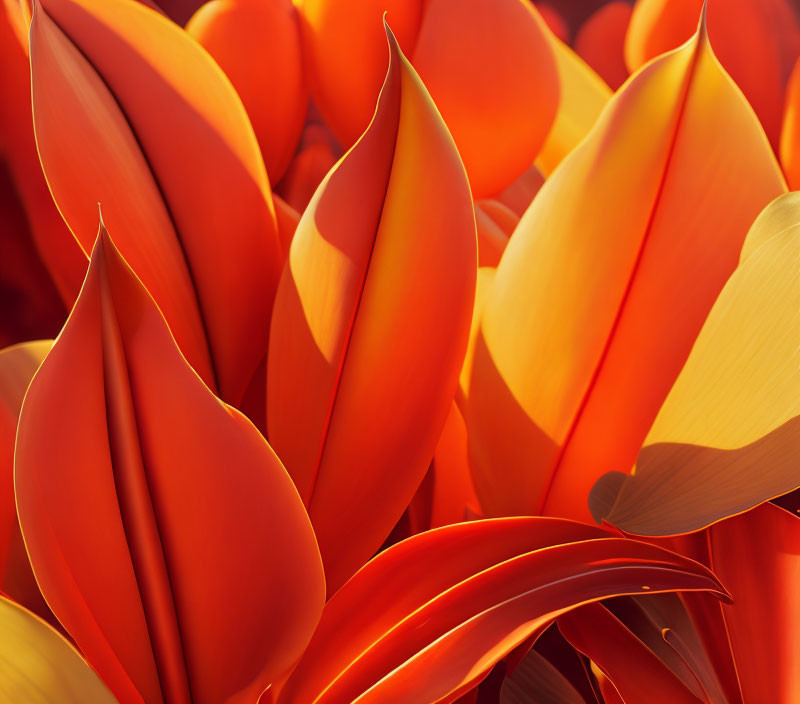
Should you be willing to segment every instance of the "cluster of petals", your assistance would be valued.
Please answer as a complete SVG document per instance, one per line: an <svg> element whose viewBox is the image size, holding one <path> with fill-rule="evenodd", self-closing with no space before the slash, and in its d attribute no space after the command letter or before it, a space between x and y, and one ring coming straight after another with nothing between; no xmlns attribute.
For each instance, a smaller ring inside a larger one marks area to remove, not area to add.
<svg viewBox="0 0 800 704"><path fill-rule="evenodd" d="M784 0L0 0L0 701L12 704L796 704L800 698L800 192L800 84L800 5Z"/></svg>

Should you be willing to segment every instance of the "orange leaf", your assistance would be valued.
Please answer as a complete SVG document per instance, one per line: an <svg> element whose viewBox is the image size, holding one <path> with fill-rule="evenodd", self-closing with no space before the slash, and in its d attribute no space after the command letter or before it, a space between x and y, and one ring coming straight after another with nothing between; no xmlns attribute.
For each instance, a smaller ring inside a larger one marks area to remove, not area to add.
<svg viewBox="0 0 800 704"><path fill-rule="evenodd" d="M262 436L242 414L216 399L182 357L157 307L102 229L84 285L67 324L31 384L22 408L16 450L16 496L22 530L36 578L50 607L122 704L193 702L203 704L250 702L301 654L316 624L324 597L323 571L310 523L290 479Z"/></svg>
<svg viewBox="0 0 800 704"><path fill-rule="evenodd" d="M94 241L98 200L123 254L157 300L185 356L206 382L227 400L238 403L266 350L270 310L279 273L281 255L269 185L253 132L236 92L211 58L176 25L150 8L125 0L37 0L31 31L32 92L37 143L48 183L63 216L87 253Z"/></svg>
<svg viewBox="0 0 800 704"><path fill-rule="evenodd" d="M464 414L469 433L476 489L487 515L541 513L590 520L586 502L594 481L609 470L629 470L657 412L677 376L717 295L737 264L748 227L760 210L785 188L778 166L752 110L719 66L702 27L688 45L647 65L614 96L590 134L547 180L511 237L484 305Z"/></svg>
<svg viewBox="0 0 800 704"><path fill-rule="evenodd" d="M277 183L283 175L297 147L305 119L308 102L308 93L303 71L298 19L291 0L212 0L201 7L186 24L186 31L209 51L230 79L242 100L256 134L271 183Z"/></svg>
<svg viewBox="0 0 800 704"><path fill-rule="evenodd" d="M656 592L683 589L723 592L709 571L694 562L641 542L608 537L603 531L569 521L533 517L486 520L454 525L417 535L382 552L365 566L328 602L311 643L277 699L280 704L339 704L451 702L467 691L519 643L539 634L558 616L579 605L618 594L642 592L643 585Z"/></svg>
<svg viewBox="0 0 800 704"><path fill-rule="evenodd" d="M452 401L466 345L475 288L477 254L474 219L468 185L456 149L422 84L390 35L391 62L374 120L360 141L327 176L300 220L276 299L268 360L267 435L292 476L307 506L320 543L331 593L374 553L404 510L428 467Z"/></svg>

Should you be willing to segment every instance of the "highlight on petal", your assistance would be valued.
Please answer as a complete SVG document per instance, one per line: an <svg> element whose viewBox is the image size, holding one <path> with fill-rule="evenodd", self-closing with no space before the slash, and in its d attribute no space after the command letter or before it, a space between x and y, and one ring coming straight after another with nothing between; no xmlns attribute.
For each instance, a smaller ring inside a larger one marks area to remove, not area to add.
<svg viewBox="0 0 800 704"><path fill-rule="evenodd" d="M799 487L798 466L800 459L800 320L796 314L800 306L800 193L790 193L775 200L754 223L745 243L742 262L718 297L683 369L662 406L636 462L635 472L629 477L607 476L598 481L589 504L595 517L636 535L673 535L697 530Z"/></svg>
<svg viewBox="0 0 800 704"><path fill-rule="evenodd" d="M0 596L0 631L4 635L0 640L0 690L5 701L23 704L49 704L53 702L64 704L118 704L113 695L67 640L43 621L5 597Z"/></svg>
<svg viewBox="0 0 800 704"><path fill-rule="evenodd" d="M251 701L301 654L316 624L324 598L322 566L310 523L288 475L259 432L242 414L216 399L185 361L152 299L101 228L84 285L67 324L31 383L21 411L15 457L15 489L21 527L36 578L50 607L121 704L151 702L239 703Z"/></svg>
<svg viewBox="0 0 800 704"><path fill-rule="evenodd" d="M212 0L201 7L186 24L186 31L210 53L225 72L240 96L254 129L271 183L276 183L281 179L298 145L308 105L308 90L304 76L297 11L290 0Z"/></svg>
<svg viewBox="0 0 800 704"><path fill-rule="evenodd" d="M549 176L558 165L588 134L613 93L606 83L568 46L552 36L551 43L556 60L559 88L559 103L556 115L547 137L535 161L535 165L545 177Z"/></svg>
<svg viewBox="0 0 800 704"><path fill-rule="evenodd" d="M74 301L84 276L88 260L65 224L52 199L42 172L31 127L30 72L27 54L27 29L17 0L0 4L0 104L4 106L0 113L0 168L8 171L16 195L23 206L29 229L37 250L63 301L69 307ZM8 227L7 218L3 223Z"/></svg>
<svg viewBox="0 0 800 704"><path fill-rule="evenodd" d="M786 704L797 701L800 696L800 673L796 666L797 654L800 649L800 634L794 626L800 617L800 601L797 589L797 576L800 571L800 558L797 547L800 540L800 518L768 503L748 513L720 523L710 529L710 547L713 570L731 591L733 605L721 607L744 702L765 701Z"/></svg>
<svg viewBox="0 0 800 704"><path fill-rule="evenodd" d="M627 702L651 702L655 704L700 704L703 700L697 696L643 643L626 628L624 624L601 604L590 604L561 616L557 621L559 629L566 639L578 650L583 653L608 677L623 700Z"/></svg>
<svg viewBox="0 0 800 704"><path fill-rule="evenodd" d="M451 405L466 347L474 296L477 262L475 226L468 184L455 146L421 82L389 32L390 66L373 121L359 142L327 176L304 213L296 231L276 299L268 360L267 389L267 426L270 442L285 464L309 510L326 567L329 593L333 592L375 552L403 512L428 467Z"/></svg>
<svg viewBox="0 0 800 704"><path fill-rule="evenodd" d="M629 73L624 61L624 51L625 37L632 12L630 4L621 0L612 0L598 9L586 20L577 33L575 39L575 50L603 79L614 90L618 89L628 77Z"/></svg>
<svg viewBox="0 0 800 704"><path fill-rule="evenodd" d="M121 250L159 304L184 354L202 378L228 401L238 403L266 350L270 312L282 260L268 180L251 125L231 84L209 55L168 19L146 6L126 0L36 0L30 43L34 124L41 162L54 199L79 243L87 253L94 243L98 201Z"/></svg>
<svg viewBox="0 0 800 704"><path fill-rule="evenodd" d="M422 0L382 2L363 0L348 3L347 12L342 12L339 0L303 0L299 3L312 97L345 148L351 145L368 124L381 83L384 51L380 34L380 18L385 10L405 54L410 57L454 137L466 167L474 195L481 198L503 189L529 167L540 150L557 110L559 91L555 63L549 40L550 32L533 6L525 0Z"/></svg>
<svg viewBox="0 0 800 704"><path fill-rule="evenodd" d="M741 89L756 112L772 144L778 148L785 85L800 51L800 21L791 0L692 0L636 0L626 39L625 56L629 70L634 71L654 57L679 46L692 36L701 7L707 6L708 28L712 44L722 65Z"/></svg>
<svg viewBox="0 0 800 704"><path fill-rule="evenodd" d="M20 407L31 379L52 345L52 341L43 340L14 345L0 351L0 469L2 476L0 483L0 591L25 607L43 616L48 615L48 610L36 585L20 532L14 495L13 470L14 446Z"/></svg>
<svg viewBox="0 0 800 704"><path fill-rule="evenodd" d="M417 535L382 552L357 573L328 603L309 647L278 696L278 704L359 702L414 702L418 704L452 701L478 683L498 661L521 643L539 635L556 617L580 605L619 594L681 590L706 590L724 597L724 592L709 571L693 561L644 543L611 537L596 528L560 519L521 517L458 524Z"/></svg>
<svg viewBox="0 0 800 704"><path fill-rule="evenodd" d="M613 98L590 134L546 181L509 241L483 308L464 414L469 434L476 490L487 515L539 513L591 520L586 500L595 481L609 470L628 471L723 285L736 267L748 228L762 208L786 189L781 174L754 112L721 68L701 27L691 43L646 65Z"/></svg>

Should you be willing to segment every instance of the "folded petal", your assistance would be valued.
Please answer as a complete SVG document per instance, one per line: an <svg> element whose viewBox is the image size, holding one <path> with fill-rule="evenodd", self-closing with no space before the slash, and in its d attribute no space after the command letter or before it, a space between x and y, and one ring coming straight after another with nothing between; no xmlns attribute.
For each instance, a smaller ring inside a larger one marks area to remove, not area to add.
<svg viewBox="0 0 800 704"><path fill-rule="evenodd" d="M315 702L321 704L414 702L420 704L451 702L470 689L501 659L520 643L541 633L556 617L577 606L616 594L683 589L721 591L711 573L693 561L640 542L608 537L604 532L571 521L539 518L509 518L458 524L417 535L384 551L358 572L326 605L320 624L307 650L279 696L280 704Z"/></svg>
<svg viewBox="0 0 800 704"><path fill-rule="evenodd" d="M304 213L296 231L276 299L268 360L267 407L268 437L293 478L309 510L326 567L330 594L375 552L405 509L428 467L450 407L466 347L474 296L477 262L475 225L467 180L455 146L423 86L390 33L391 62L375 117L360 141L328 175Z"/></svg>
<svg viewBox="0 0 800 704"><path fill-rule="evenodd" d="M19 527L14 494L13 469L14 445L20 408L29 383L51 346L53 341L46 340L19 344L0 350L0 469L2 476L0 487L0 591L29 609L45 617L49 616L49 611L42 598L34 579Z"/></svg>
<svg viewBox="0 0 800 704"><path fill-rule="evenodd" d="M651 702L655 704L701 704L702 700L695 695L648 647L628 630L623 623L602 605L597 603L587 605L561 616L557 621L559 629L566 639L578 650L587 656L608 677L623 700L627 702Z"/></svg>
<svg viewBox="0 0 800 704"><path fill-rule="evenodd" d="M53 611L120 702L220 704L251 701L301 654L314 628L325 596L321 562L308 517L288 475L259 432L242 414L216 399L185 361L153 301L102 229L86 280L70 318L27 392L20 418L15 457L16 497L22 531L37 581Z"/></svg>
<svg viewBox="0 0 800 704"><path fill-rule="evenodd" d="M60 210L85 252L94 242L98 201L123 253L158 302L184 354L205 381L233 403L238 403L266 350L270 310L280 269L281 255L269 185L254 134L237 94L212 59L176 25L148 7L124 0L37 0L31 31L32 90L37 142L47 181Z"/></svg>
<svg viewBox="0 0 800 704"><path fill-rule="evenodd" d="M797 590L797 576L800 571L800 558L797 547L800 540L800 518L768 503L750 512L715 525L710 531L710 549L714 571L729 589L734 600L732 605L721 607L724 618L744 702L764 701L779 704L790 704L800 699L800 673L796 665L800 644L800 601Z"/></svg>
<svg viewBox="0 0 800 704"><path fill-rule="evenodd" d="M304 78L297 11L290 0L212 0L200 8L187 23L186 31L210 52L236 88L252 123L271 182L276 184L283 175L297 147L305 119L308 102L308 89Z"/></svg>
<svg viewBox="0 0 800 704"><path fill-rule="evenodd" d="M637 535L670 535L695 531L800 486L797 468L800 457L800 319L796 316L800 303L800 194L790 193L774 201L754 223L743 249L743 260L718 297L682 371L666 399L638 457L634 474L621 480L616 476L603 477L592 494L593 515ZM606 498L600 498L611 482L617 485Z"/></svg>
<svg viewBox="0 0 800 704"><path fill-rule="evenodd" d="M759 117L772 144L777 147L779 138L785 85L800 51L800 21L790 0L706 0L709 33L720 62L742 90ZM628 68L633 71L655 56L679 46L691 37L697 19L705 0L636 0L626 40L625 55Z"/></svg>
<svg viewBox="0 0 800 704"><path fill-rule="evenodd" d="M3 696L7 701L22 704L45 704L56 701L62 704L118 704L116 700L108 689L67 640L44 622L23 608L0 595L0 630L3 634L0 644L0 678Z"/></svg>
<svg viewBox="0 0 800 704"><path fill-rule="evenodd" d="M535 513L590 519L586 501L593 483L608 470L629 470L717 295L737 264L748 227L763 207L786 188L779 169L754 113L716 61L702 26L691 43L647 65L615 95L590 134L548 179L521 220L504 253L483 309L465 414L478 496L488 515Z"/></svg>

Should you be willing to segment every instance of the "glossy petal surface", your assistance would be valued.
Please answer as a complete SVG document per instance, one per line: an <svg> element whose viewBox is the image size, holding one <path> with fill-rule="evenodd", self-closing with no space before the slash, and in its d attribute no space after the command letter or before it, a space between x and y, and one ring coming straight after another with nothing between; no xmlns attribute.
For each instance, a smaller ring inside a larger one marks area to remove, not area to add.
<svg viewBox="0 0 800 704"><path fill-rule="evenodd" d="M427 469L449 410L466 346L474 295L477 261L474 218L466 176L454 145L420 80L391 37L391 62L375 117L360 141L328 175L304 213L296 231L276 299L268 361L267 406L268 437L293 478L307 506L319 540L331 593L375 552L403 512Z"/></svg>
<svg viewBox="0 0 800 704"><path fill-rule="evenodd" d="M308 103L308 91L303 71L298 18L291 0L212 0L195 13L186 26L187 32L209 51L230 79L242 100L256 134L271 183L277 183L285 172L299 141Z"/></svg>
<svg viewBox="0 0 800 704"><path fill-rule="evenodd" d="M783 178L750 106L720 68L702 28L688 45L647 65L616 94L589 135L549 178L520 222L502 258L484 307L465 413L479 498L488 515L542 513L590 520L586 499L595 480L609 470L628 471L667 393L681 369L719 291L736 266L749 225L763 207L784 190Z"/></svg>
<svg viewBox="0 0 800 704"><path fill-rule="evenodd" d="M278 278L281 256L269 186L253 132L238 96L217 65L182 30L151 8L126 0L37 0L31 31L32 92L37 142L47 181L62 214L84 250L90 251L96 232L98 201L123 253L158 302L184 354L205 381L233 403L238 403L266 349L270 308Z"/></svg>
<svg viewBox="0 0 800 704"><path fill-rule="evenodd" d="M284 468L249 420L214 397L182 357L156 305L102 230L86 280L68 323L37 374L23 403L15 457L16 495L23 535L39 585L50 607L121 702L218 704L250 701L300 655L316 623L324 593L320 559L308 518Z"/></svg>
<svg viewBox="0 0 800 704"><path fill-rule="evenodd" d="M538 635L555 617L576 606L615 594L641 592L643 584L655 591L678 589L719 589L708 571L692 561L639 542L605 537L603 531L569 521L539 518L509 518L459 524L415 536L383 552L364 567L328 602L312 642L278 698L281 704L333 704L381 702L385 704L451 702L470 689L504 656L532 635Z"/></svg>
<svg viewBox="0 0 800 704"><path fill-rule="evenodd" d="M694 531L800 486L797 468L800 457L800 321L796 315L800 305L800 194L792 193L779 198L767 208L753 225L743 249L743 260L717 299L684 367L662 407L637 461L635 472L609 494L613 504L601 496L619 477L605 476L592 493L598 503L592 512L626 531L641 535L668 535Z"/></svg>

